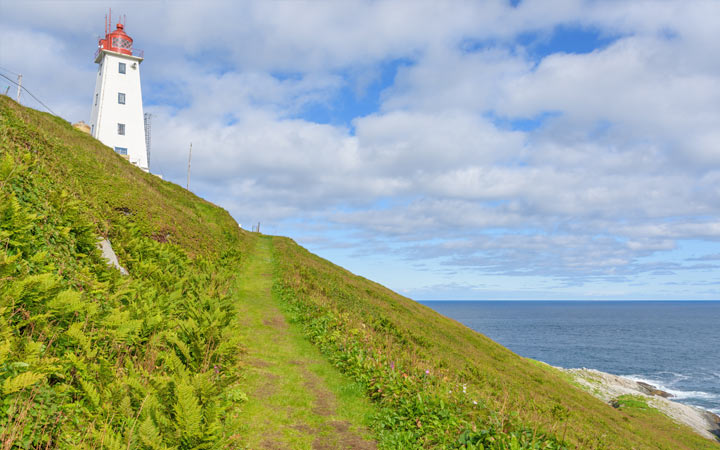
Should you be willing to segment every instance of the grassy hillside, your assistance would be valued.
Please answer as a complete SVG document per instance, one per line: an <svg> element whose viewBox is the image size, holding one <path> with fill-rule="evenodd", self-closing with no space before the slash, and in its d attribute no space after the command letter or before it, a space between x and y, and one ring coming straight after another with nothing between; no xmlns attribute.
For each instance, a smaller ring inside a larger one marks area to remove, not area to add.
<svg viewBox="0 0 720 450"><path fill-rule="evenodd" d="M232 291L236 269L241 266L248 240L227 213L171 184L137 170L104 146L52 116L21 107L5 97L0 97L0 388L0 438L3 448L192 448L206 444L232 442L233 430L239 426L235 411L245 397L239 382L238 319ZM100 237L109 238L130 277L108 267L96 246Z"/></svg>
<svg viewBox="0 0 720 450"><path fill-rule="evenodd" d="M339 368L361 382L383 411L375 424L382 439L396 443L398 448L453 446L459 441L490 447L501 441L505 448L517 448L514 443L531 448L634 448L690 449L720 447L652 410L637 408L615 409L580 390L561 372L549 366L518 356L484 336L415 302L313 255L286 238L275 238L276 290L289 314L304 326L307 334Z"/></svg>
<svg viewBox="0 0 720 450"><path fill-rule="evenodd" d="M3 448L403 448L639 448L694 449L720 447L649 409L626 407L615 409L579 390L559 371L516 355L476 332L313 255L286 238L267 238L241 231L227 212L172 184L138 170L111 150L58 118L23 107L0 95L0 443ZM107 266L96 246L98 238L109 238L129 276Z"/></svg>

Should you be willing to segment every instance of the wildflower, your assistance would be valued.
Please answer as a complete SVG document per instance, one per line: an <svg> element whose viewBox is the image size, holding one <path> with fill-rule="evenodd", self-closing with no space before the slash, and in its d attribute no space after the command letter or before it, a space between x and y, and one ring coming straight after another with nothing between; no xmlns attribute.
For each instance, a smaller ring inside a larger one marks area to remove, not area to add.
<svg viewBox="0 0 720 450"><path fill-rule="evenodd" d="M473 400L473 404L476 405L478 404L477 401Z"/></svg>
<svg viewBox="0 0 720 450"><path fill-rule="evenodd" d="M394 362L391 362L390 365L391 369L394 370L395 366Z"/></svg>
<svg viewBox="0 0 720 450"><path fill-rule="evenodd" d="M429 375L430 373L429 369L428 371L427 369L425 372L426 375Z"/></svg>

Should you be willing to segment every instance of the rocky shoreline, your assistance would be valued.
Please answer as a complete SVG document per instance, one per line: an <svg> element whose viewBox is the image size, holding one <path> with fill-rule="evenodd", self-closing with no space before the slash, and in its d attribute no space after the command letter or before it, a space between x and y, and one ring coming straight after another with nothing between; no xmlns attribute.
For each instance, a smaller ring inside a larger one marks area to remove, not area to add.
<svg viewBox="0 0 720 450"><path fill-rule="evenodd" d="M720 441L720 416L706 410L672 401L672 395L649 384L591 369L571 369L557 368L572 376L579 385L596 397L613 406L618 407L617 398L623 395L630 395L641 396L646 400L648 405L655 408L675 421L689 426L699 434L709 439Z"/></svg>

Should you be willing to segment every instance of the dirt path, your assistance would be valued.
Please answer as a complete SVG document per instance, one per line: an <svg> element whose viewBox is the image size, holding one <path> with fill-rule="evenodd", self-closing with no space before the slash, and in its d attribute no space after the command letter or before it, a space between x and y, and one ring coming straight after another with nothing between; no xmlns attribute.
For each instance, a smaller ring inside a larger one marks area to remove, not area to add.
<svg viewBox="0 0 720 450"><path fill-rule="evenodd" d="M272 296L272 263L271 242L269 238L260 240L240 279L240 307L248 353L244 357L247 367L248 402L244 405L240 414L245 424L243 439L250 449L370 449L377 448L364 425L373 408L363 396L361 389L338 373L323 359L316 349L304 340L299 330L293 325L288 324Z"/></svg>

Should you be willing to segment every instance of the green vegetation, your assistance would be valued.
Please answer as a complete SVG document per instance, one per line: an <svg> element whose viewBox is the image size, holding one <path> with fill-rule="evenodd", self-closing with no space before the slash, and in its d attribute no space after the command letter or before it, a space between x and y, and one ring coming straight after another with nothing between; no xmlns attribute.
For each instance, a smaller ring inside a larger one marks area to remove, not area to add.
<svg viewBox="0 0 720 450"><path fill-rule="evenodd" d="M653 448L676 449L719 448L717 444L707 440L661 415L638 415L603 403L569 382L567 375L547 365L522 358L481 335L377 284L357 276L314 255L285 238L274 238L276 268L274 289L292 320L302 324L306 334L340 370L362 385L380 409L371 425L376 432L381 446L389 448L439 447L490 448Z"/></svg>
<svg viewBox="0 0 720 450"><path fill-rule="evenodd" d="M363 424L372 408L360 389L337 373L297 331L287 330L279 337L278 330L265 324L267 314L282 317L270 296L269 243L241 230L227 212L174 185L138 170L106 147L57 118L22 107L0 95L0 445L4 448L241 448L260 442L298 448L350 439L363 443L367 434ZM107 237L130 276L123 276L101 258L96 242ZM266 398L258 381L277 376L279 395ZM314 413L320 394L331 408ZM267 420L284 415L293 419L284 425Z"/></svg>
<svg viewBox="0 0 720 450"><path fill-rule="evenodd" d="M58 118L22 107L0 95L0 445L4 448L178 448L447 448L484 449L637 448L692 449L720 447L630 398L618 398L618 409L605 404L574 386L556 369L524 359L462 325L307 252L289 239L265 237L241 231L227 212L172 184L138 170L106 147ZM128 276L107 265L96 246L99 238L109 238Z"/></svg>
<svg viewBox="0 0 720 450"><path fill-rule="evenodd" d="M277 239L275 244L278 254L275 258L277 267L275 288L292 320L303 324L307 335L329 358L335 365L362 385L368 394L381 408L374 418L373 424L383 446L390 448L463 447L470 448L563 448L559 441L540 430L522 426L513 412L490 407L477 392L469 391L464 379L448 376L450 372L426 356L425 350L432 345L421 330L397 326L381 308L366 308L373 303L362 301L374 297L378 286L366 285L360 292L370 297L364 298L355 294L355 287L342 282L356 278L338 268L334 271L323 270L327 264L284 239ZM394 318L401 314L401 306L410 307L414 305L391 305L384 299L385 306L395 309Z"/></svg>
<svg viewBox="0 0 720 450"><path fill-rule="evenodd" d="M357 448L370 448L368 440L373 440L365 428L356 426L366 424L373 410L362 389L339 374L302 335L301 331L286 321L271 294L272 279L271 242L268 237L259 240L256 249L238 282L242 285L239 294L240 304L239 308L243 323L240 333L247 346L247 389L251 394L242 412L245 426L241 433L243 442L250 448L277 447L298 449L307 448L342 448L342 443Z"/></svg>
<svg viewBox="0 0 720 450"><path fill-rule="evenodd" d="M649 410L652 408L647 404L647 400L641 396L637 395L621 395L612 401L612 406L619 408L630 408L640 410Z"/></svg>
<svg viewBox="0 0 720 450"><path fill-rule="evenodd" d="M224 233L213 237L235 244L221 255L211 237L195 247L170 243L164 227L172 216L185 220L199 215L176 210L177 204L147 204L133 179L121 175L135 171L93 142L98 154L118 168L119 177L103 181L93 163L93 153L70 147L60 142L88 142L88 138L43 115L16 107L3 99L0 165L0 367L0 423L3 448L63 447L68 448L193 448L207 444L232 442L231 431L237 427L236 409L245 396L238 384L238 347L236 306L230 294L235 267L240 263L241 238ZM96 246L100 235L109 237L132 277L125 277L107 265ZM49 137L31 122L42 119L45 128L62 127L67 140ZM145 186L156 186L156 194L173 187L140 173ZM151 214L164 209L165 223ZM199 255L190 259L187 250L193 250ZM222 211L212 212L222 222Z"/></svg>

